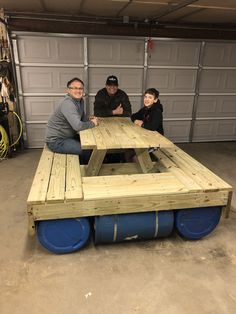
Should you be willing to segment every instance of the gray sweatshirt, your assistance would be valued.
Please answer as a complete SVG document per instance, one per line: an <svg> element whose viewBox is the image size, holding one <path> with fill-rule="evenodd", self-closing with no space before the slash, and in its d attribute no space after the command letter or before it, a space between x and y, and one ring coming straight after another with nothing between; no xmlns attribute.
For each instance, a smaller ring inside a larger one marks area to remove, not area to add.
<svg viewBox="0 0 236 314"><path fill-rule="evenodd" d="M95 126L93 122L89 121L84 112L84 103L83 99L79 100L74 99L70 95L66 95L64 99L61 101L56 109L50 117L47 125L46 136L46 142L52 142L59 138L74 138L76 134L83 130L91 128Z"/></svg>

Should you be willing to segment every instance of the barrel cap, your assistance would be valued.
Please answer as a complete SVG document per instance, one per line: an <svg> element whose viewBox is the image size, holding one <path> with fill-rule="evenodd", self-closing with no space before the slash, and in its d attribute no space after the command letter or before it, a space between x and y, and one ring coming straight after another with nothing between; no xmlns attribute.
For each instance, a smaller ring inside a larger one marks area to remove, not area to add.
<svg viewBox="0 0 236 314"><path fill-rule="evenodd" d="M209 207L193 208L177 210L175 213L175 228L180 235L187 239L199 239L211 233L215 228L219 222L221 216L222 206L215 206L213 207Z"/></svg>
<svg viewBox="0 0 236 314"><path fill-rule="evenodd" d="M90 233L90 226L89 222L87 218L68 218L70 219L47 220L38 222L37 227L37 233L38 239L42 246L54 253L61 254L66 253L70 253L78 250L82 248L86 243L89 237Z"/></svg>

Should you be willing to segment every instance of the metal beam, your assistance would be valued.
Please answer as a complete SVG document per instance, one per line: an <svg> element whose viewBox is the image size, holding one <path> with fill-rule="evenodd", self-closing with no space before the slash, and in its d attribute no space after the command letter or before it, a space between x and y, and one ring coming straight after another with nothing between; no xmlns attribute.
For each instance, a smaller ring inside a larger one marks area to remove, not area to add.
<svg viewBox="0 0 236 314"><path fill-rule="evenodd" d="M131 24L115 24L107 22L101 23L91 23L87 22L80 23L73 21L64 21L44 19L40 18L36 19L16 18L12 17L8 19L8 26L11 31L22 31L41 32L56 33L79 34L104 35L125 36L147 36L150 32L150 26L148 25L141 24L136 27ZM167 25L163 24L161 27L158 23L158 26L154 25L152 29L152 37L185 38L198 39L214 39L235 40L236 25L232 25L224 28L222 25L215 28L208 25L201 25L201 27L187 24L177 24Z"/></svg>
<svg viewBox="0 0 236 314"><path fill-rule="evenodd" d="M82 14L85 1L86 0L81 0L79 7L77 11L77 15L78 15Z"/></svg>
<svg viewBox="0 0 236 314"><path fill-rule="evenodd" d="M167 15L174 12L187 6L193 3L199 1L197 0L185 0L183 1L177 5L172 6L168 8L163 12L156 16L150 19L151 23L152 22L166 16Z"/></svg>
<svg viewBox="0 0 236 314"><path fill-rule="evenodd" d="M45 0L41 0L39 1L44 12L47 12L48 11L46 7Z"/></svg>
<svg viewBox="0 0 236 314"><path fill-rule="evenodd" d="M119 17L122 12L133 2L133 0L129 0L129 2L124 5L118 12L116 15L116 17Z"/></svg>

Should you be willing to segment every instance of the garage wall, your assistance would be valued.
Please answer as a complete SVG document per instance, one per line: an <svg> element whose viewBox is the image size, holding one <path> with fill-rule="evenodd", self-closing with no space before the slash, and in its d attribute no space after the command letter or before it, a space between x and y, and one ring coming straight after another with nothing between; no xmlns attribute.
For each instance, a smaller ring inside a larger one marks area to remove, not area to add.
<svg viewBox="0 0 236 314"><path fill-rule="evenodd" d="M165 135L175 142L201 141L236 140L236 43L210 42L158 39L153 39L153 49L148 49L147 38L111 38L56 35L36 34L24 34L16 33L13 42L20 97L20 104L22 116L25 123L25 139L30 147L42 147L44 143L45 127L49 116L59 101L65 94L66 82L76 75L84 80L86 88L86 106L88 114L93 114L93 107L94 97L97 91L105 86L106 77L111 74L116 75L119 80L120 88L125 90L129 96L134 113L142 106L142 94L147 87L156 87L160 92L160 99L164 106L164 119Z"/></svg>

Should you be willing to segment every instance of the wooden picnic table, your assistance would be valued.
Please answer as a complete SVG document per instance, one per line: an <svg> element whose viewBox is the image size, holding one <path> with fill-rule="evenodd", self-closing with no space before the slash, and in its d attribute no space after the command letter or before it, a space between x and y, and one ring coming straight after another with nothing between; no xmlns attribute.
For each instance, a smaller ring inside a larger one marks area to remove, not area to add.
<svg viewBox="0 0 236 314"><path fill-rule="evenodd" d="M165 137L158 133L144 129L131 122L129 118L119 118L99 118L99 126L80 132L81 145L83 149L92 149L92 154L88 165L80 165L79 156L75 155L53 153L45 146L40 159L27 201L29 224L29 230L32 235L35 231L35 222L41 220L71 218L153 211L182 209L217 206L223 206L226 210L226 216L228 216L232 197L232 187ZM123 150L125 149L134 149L137 159L137 163L132 162L108 164L103 163L106 153L112 150ZM158 161L151 160L147 150L152 147L159 147L154 153Z"/></svg>
<svg viewBox="0 0 236 314"><path fill-rule="evenodd" d="M173 147L174 144L162 135L155 131L149 131L134 124L129 118L113 117L107 118L99 118L99 126L80 132L80 136L82 149L92 149L93 151L88 165L86 169L86 176L94 176L98 175L105 157L106 153L112 150L117 150L134 149L139 164L144 174L147 173L153 169L154 165L149 155L148 150L150 148L162 148Z"/></svg>

